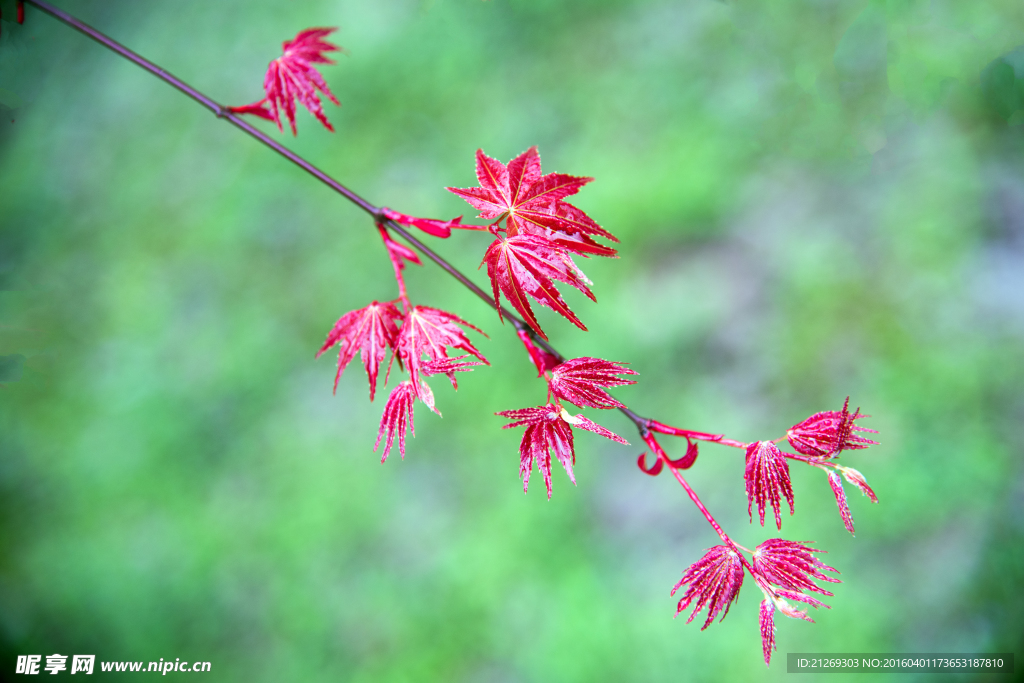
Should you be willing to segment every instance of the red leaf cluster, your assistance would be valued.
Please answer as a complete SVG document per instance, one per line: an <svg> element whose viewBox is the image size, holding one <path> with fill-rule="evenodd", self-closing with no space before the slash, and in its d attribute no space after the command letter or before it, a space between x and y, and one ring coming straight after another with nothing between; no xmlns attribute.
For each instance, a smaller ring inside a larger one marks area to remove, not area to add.
<svg viewBox="0 0 1024 683"><path fill-rule="evenodd" d="M720 612L725 619L732 602L737 599L744 577L744 569L740 558L734 550L724 545L719 545L709 549L703 557L688 568L681 580L672 590L672 596L683 586L689 584L687 589L677 607L677 615L681 613L696 600L694 609L687 620L689 624L701 609L707 606L707 618L701 630L706 629Z"/></svg>
<svg viewBox="0 0 1024 683"><path fill-rule="evenodd" d="M594 301L586 278L572 260L571 254L614 256L616 251L597 242L591 236L599 236L617 242L615 237L601 227L584 212L563 200L594 179L556 173L542 174L540 156L534 146L505 165L478 150L476 169L479 188L448 188L480 211L479 218L494 221L492 228L497 237L484 257L492 283L496 307L500 304L499 291L539 335L547 339L535 318L527 296L559 313L582 329L587 329L564 302L554 283L562 282L578 289ZM504 239L496 233L505 230Z"/></svg>
<svg viewBox="0 0 1024 683"><path fill-rule="evenodd" d="M414 306L404 313L392 302L374 302L367 307L346 313L338 320L316 357L336 344L340 345L338 368L335 380L335 391L342 372L357 352L361 352L370 387L370 399L374 398L380 364L389 348L409 372L410 379L397 385L391 392L384 410L375 451L386 431L388 435L382 460L386 459L397 433L403 459L406 418L412 426L412 401L419 397L432 411L437 412L432 391L421 376L445 374L457 389L456 373L488 362L466 336L460 325L482 332L457 316L441 310L423 306ZM460 349L466 354L455 357L447 356L450 349ZM479 361L465 361L474 355Z"/></svg>
<svg viewBox="0 0 1024 683"><path fill-rule="evenodd" d="M333 104L340 105L314 64L334 64L334 61L324 56L324 52L339 51L339 47L323 39L337 28L312 28L299 32L293 40L282 43L282 56L270 62L264 81L265 98L244 106L230 108L231 112L255 115L274 122L282 132L281 113L288 119L293 135L297 134L295 119L296 100L311 112L328 130L334 130L324 113L318 92L323 93Z"/></svg>
<svg viewBox="0 0 1024 683"><path fill-rule="evenodd" d="M746 450L745 483L748 500L748 515L752 518L752 504L757 503L761 525L764 526L766 504L770 502L774 511L777 527L781 530L781 497L786 496L792 515L794 510L794 501L788 465L783 454L772 441L761 441L749 444Z"/></svg>
<svg viewBox="0 0 1024 683"><path fill-rule="evenodd" d="M557 398L566 400L580 407L591 407L606 409L623 407L622 403L610 396L603 388L633 384L637 382L617 377L622 374L633 375L637 373L621 364L597 358L583 357L568 360L551 369L550 390Z"/></svg>
<svg viewBox="0 0 1024 683"><path fill-rule="evenodd" d="M849 398L848 396L841 411L827 411L816 413L788 430L787 437L791 446L800 453L813 457L829 458L837 455L843 450L863 449L879 443L859 435L855 432L877 433L877 431L856 425L855 421L866 416L861 414L858 409L851 414L848 410Z"/></svg>
<svg viewBox="0 0 1024 683"><path fill-rule="evenodd" d="M816 607L829 607L806 592L814 592L827 596L833 595L817 585L815 580L837 583L841 581L822 572L827 571L838 573L836 569L824 564L812 554L821 552L801 543L777 538L766 540L755 549L752 561L754 577L766 597L761 605L760 625L765 663L770 664L771 653L775 648L774 612L776 607L787 616L813 622L806 612L791 605L787 600L792 600Z"/></svg>
<svg viewBox="0 0 1024 683"><path fill-rule="evenodd" d="M535 463L543 475L549 500L552 494L551 469L551 450L566 470L571 481L576 484L572 468L575 463L575 456L572 426L582 428L623 444L628 444L623 438L580 415L571 416L558 405L549 404L544 406L506 411L495 413L514 421L502 428L526 427L520 447L520 473L524 486L524 492L528 490L529 479Z"/></svg>

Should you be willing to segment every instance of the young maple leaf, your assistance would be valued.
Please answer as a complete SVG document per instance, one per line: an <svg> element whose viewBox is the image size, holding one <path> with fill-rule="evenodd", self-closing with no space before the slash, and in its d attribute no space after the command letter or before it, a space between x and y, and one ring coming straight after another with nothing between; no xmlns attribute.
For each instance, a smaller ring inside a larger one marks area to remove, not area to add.
<svg viewBox="0 0 1024 683"><path fill-rule="evenodd" d="M297 135L295 117L297 100L330 131L334 130L324 113L318 91L336 105L340 105L314 64L334 64L334 61L324 56L324 52L339 51L339 47L323 39L337 28L311 28L298 33L293 40L284 42L282 56L270 62L264 81L265 97L254 103L238 107L229 107L230 111L243 114L252 114L274 122L282 132L281 111L288 118L293 135Z"/></svg>
<svg viewBox="0 0 1024 683"><path fill-rule="evenodd" d="M785 590L802 592L809 591L832 597L832 593L819 587L814 581L818 580L834 583L840 583L839 579L824 574L823 570L839 574L838 570L823 563L813 554L823 552L802 543L774 537L759 544L753 554L753 567L755 572L771 584Z"/></svg>
<svg viewBox="0 0 1024 683"><path fill-rule="evenodd" d="M774 613L775 606L774 601L767 597L765 597L760 606L760 633L762 638L763 654L766 666L769 666L772 652L776 649L775 638Z"/></svg>
<svg viewBox="0 0 1024 683"><path fill-rule="evenodd" d="M477 358L484 364L489 364L487 360L471 342L459 326L464 326L486 336L482 331L455 315L438 309L424 306L415 306L406 314L394 346L399 358L409 372L412 384L426 404L436 413L429 388L421 378L420 374L434 374L433 370L439 367L436 362L448 358L448 349L458 349ZM449 368L438 371L447 375L453 387L457 389L456 368ZM434 363L428 368L423 367L429 363Z"/></svg>
<svg viewBox="0 0 1024 683"><path fill-rule="evenodd" d="M524 484L524 492L528 491L529 478L535 463L543 475L549 500L552 494L551 469L551 450L566 470L571 481L575 484L573 469L575 457L572 426L582 428L623 444L628 444L623 438L580 415L570 416L561 406L549 404L544 406L506 411L495 413L514 421L502 427L505 429L522 426L526 427L520 447L520 475Z"/></svg>
<svg viewBox="0 0 1024 683"><path fill-rule="evenodd" d="M499 236L488 249L481 265L486 264L488 275L492 282L495 304L501 318L499 290L537 334L543 339L548 340L533 313L527 295L560 314L583 330L587 329L563 300L553 281L560 281L571 285L596 302L595 297L587 286L588 282L566 251L547 239L536 235L521 234L505 238Z"/></svg>
<svg viewBox="0 0 1024 683"><path fill-rule="evenodd" d="M812 622L806 611L797 608L787 601L792 600L815 607L830 607L805 592L814 592L827 596L834 595L816 584L815 579L839 584L839 579L825 575L822 571L839 572L835 569L823 563L812 554L822 552L802 543L776 538L766 540L755 549L752 560L753 577L765 596L761 606L761 632L766 665L770 663L771 652L775 649L774 630L774 611L777 607L786 616Z"/></svg>
<svg viewBox="0 0 1024 683"><path fill-rule="evenodd" d="M827 471L829 483L835 496L842 519L847 530L854 535L854 526L846 495L842 485L841 477L834 471Z"/></svg>
<svg viewBox="0 0 1024 683"><path fill-rule="evenodd" d="M843 450L863 449L879 443L861 436L854 432L878 433L877 431L856 425L855 421L866 416L861 414L858 408L852 415L848 410L849 398L848 396L841 411L827 411L816 413L788 430L787 435L788 441L795 450L804 455L827 458L837 455Z"/></svg>
<svg viewBox="0 0 1024 683"><path fill-rule="evenodd" d="M407 380L395 386L390 395L384 409L374 450L376 452L386 431L387 437L382 455L381 462L385 462L390 452L394 440L397 434L400 454L404 460L405 446L405 438L407 426L415 437L414 422L414 403L417 396L417 392L411 381Z"/></svg>
<svg viewBox="0 0 1024 683"><path fill-rule="evenodd" d="M334 386L335 393L342 373L358 351L368 376L371 402L374 398L379 366L385 355L387 348L394 347L398 329L394 321L403 319L402 313L390 302L381 303L374 300L369 306L347 313L340 318L327 336L326 341L316 354L317 358L327 350L336 344L340 345L337 370Z"/></svg>
<svg viewBox="0 0 1024 683"><path fill-rule="evenodd" d="M480 210L481 219L505 219L509 237L525 233L552 238L550 232L557 232L575 239L556 238L565 241L560 246L575 252L614 256L615 250L598 244L587 236L596 235L618 242L616 238L593 221L585 212L562 200L566 197L577 193L582 186L592 181L591 177L579 177L556 173L542 175L540 157L535 146L511 160L507 166L478 150L476 156L476 171L479 184L477 188L446 188Z"/></svg>
<svg viewBox="0 0 1024 683"><path fill-rule="evenodd" d="M752 506L756 500L761 524L764 525L766 503L770 502L774 511L777 527L781 530L780 493L784 495L789 504L792 515L794 510L794 501L788 465L783 454L773 442L767 441L750 443L746 450L745 483L748 500L748 515L752 516Z"/></svg>
<svg viewBox="0 0 1024 683"><path fill-rule="evenodd" d="M840 472L847 481L860 489L863 494L869 497L871 501L877 503L878 499L876 495L860 472L852 468L834 465L835 469L827 469L823 466L817 465L827 472L829 483L836 498L837 504L846 529L852 534L854 533L854 526L845 491L842 484Z"/></svg>
<svg viewBox="0 0 1024 683"><path fill-rule="evenodd" d="M702 558L690 566L680 581L671 592L673 596L682 586L690 584L677 607L677 615L687 609L694 599L697 599L694 609L687 620L689 624L701 609L707 606L707 618L701 630L706 629L721 611L723 620L728 612L732 602L737 599L744 577L744 571L742 563L735 551L723 544L709 549Z"/></svg>
<svg viewBox="0 0 1024 683"><path fill-rule="evenodd" d="M622 403L610 396L602 387L608 387L635 384L635 381L623 379L616 375L622 374L637 375L635 371L615 362L589 357L566 360L551 371L550 389L555 396L568 401L580 407L593 407L603 409L623 407Z"/></svg>

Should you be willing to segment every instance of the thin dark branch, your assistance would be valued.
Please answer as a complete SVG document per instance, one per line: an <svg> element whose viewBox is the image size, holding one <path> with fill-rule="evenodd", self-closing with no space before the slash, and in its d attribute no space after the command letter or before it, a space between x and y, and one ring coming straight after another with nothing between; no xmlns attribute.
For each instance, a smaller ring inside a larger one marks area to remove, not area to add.
<svg viewBox="0 0 1024 683"><path fill-rule="evenodd" d="M285 147L225 107L158 66L71 15L41 0L24 0L28 3L87 36L167 83L208 109L218 117L226 120L241 130L292 162L371 215L376 222L383 222L427 257L510 321L517 331L524 330L528 332L535 343L562 361L566 359L555 348L535 334L533 330L517 316L500 305L496 307L494 298L454 266L411 234L406 228L392 221L383 221L380 207L375 206L306 160ZM633 422L642 436L646 435L648 420L625 407L618 409Z"/></svg>

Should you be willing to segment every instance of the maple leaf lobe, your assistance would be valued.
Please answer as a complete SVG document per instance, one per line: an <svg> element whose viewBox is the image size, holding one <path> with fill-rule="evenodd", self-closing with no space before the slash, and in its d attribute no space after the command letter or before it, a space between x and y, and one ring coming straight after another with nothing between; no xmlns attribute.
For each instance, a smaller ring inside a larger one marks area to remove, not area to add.
<svg viewBox="0 0 1024 683"><path fill-rule="evenodd" d="M395 322L403 318L402 313L390 302L381 303L374 300L370 305L347 313L340 318L328 334L326 340L315 356L318 357L334 345L339 344L338 367L334 384L335 393L343 372L356 353L359 352L369 380L371 402L375 394L379 366L385 355L388 348L393 348L398 334L398 328Z"/></svg>
<svg viewBox="0 0 1024 683"><path fill-rule="evenodd" d="M570 402L580 407L593 407L603 409L623 407L622 403L612 397L603 388L609 387L635 384L635 381L617 377L621 374L636 375L635 371L621 364L601 359L589 357L569 359L551 370L551 378L549 385L553 394L559 398Z"/></svg>

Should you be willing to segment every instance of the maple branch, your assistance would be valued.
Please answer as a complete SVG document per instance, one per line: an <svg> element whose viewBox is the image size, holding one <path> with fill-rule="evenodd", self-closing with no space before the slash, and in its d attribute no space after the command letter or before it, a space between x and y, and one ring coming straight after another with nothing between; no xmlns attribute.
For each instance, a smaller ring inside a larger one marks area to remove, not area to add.
<svg viewBox="0 0 1024 683"><path fill-rule="evenodd" d="M656 449L659 460L665 464L669 469L699 510L725 543L735 552L744 566L755 576L753 569L737 545L724 531L702 502L694 490L668 457L661 447Z"/></svg>
<svg viewBox="0 0 1024 683"><path fill-rule="evenodd" d="M170 85L208 109L219 118L226 120L237 128L289 160L369 214L377 225L382 224L402 237L411 245L512 323L518 334L528 334L535 344L554 356L562 363L565 359L550 343L540 337L520 318L500 304L496 304L494 298L454 266L411 234L405 227L387 218L383 207L377 207L302 157L290 150L244 120L224 106L184 82L170 73L73 16L41 0L23 0L92 39ZM649 428L668 427L661 423L645 418L623 405L617 409L633 422L642 437L647 436ZM731 446L746 447L742 443L714 435L673 428L681 435ZM691 489L684 483L685 488L721 535L721 530L700 504Z"/></svg>

